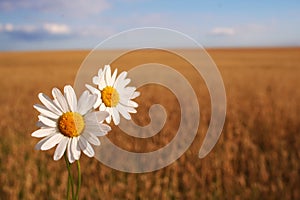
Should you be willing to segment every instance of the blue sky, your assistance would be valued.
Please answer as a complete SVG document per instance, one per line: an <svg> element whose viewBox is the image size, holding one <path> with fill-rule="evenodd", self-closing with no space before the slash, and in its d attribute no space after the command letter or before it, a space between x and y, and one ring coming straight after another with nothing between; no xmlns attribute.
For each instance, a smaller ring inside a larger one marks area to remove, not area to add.
<svg viewBox="0 0 300 200"><path fill-rule="evenodd" d="M262 1L214 0L190 0L185 1L180 0L74 0L0 0L0 50L37 50L60 49L91 49L108 37L125 30L147 26L170 28L186 34L193 38L205 47L229 47L266 46L300 46L300 0L266 0Z"/></svg>

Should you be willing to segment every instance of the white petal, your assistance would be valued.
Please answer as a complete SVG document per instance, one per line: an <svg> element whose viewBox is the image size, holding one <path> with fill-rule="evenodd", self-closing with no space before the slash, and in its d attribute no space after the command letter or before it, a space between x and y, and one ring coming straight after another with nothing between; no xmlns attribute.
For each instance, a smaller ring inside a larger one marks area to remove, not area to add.
<svg viewBox="0 0 300 200"><path fill-rule="evenodd" d="M125 72L123 72L120 74L119 75L116 80L114 84L114 89L115 87L116 89L120 82L123 82L127 75L127 72L123 71Z"/></svg>
<svg viewBox="0 0 300 200"><path fill-rule="evenodd" d="M111 71L110 65L109 68L108 66L105 72L106 85L111 86L112 86L112 82Z"/></svg>
<svg viewBox="0 0 300 200"><path fill-rule="evenodd" d="M104 68L103 73L106 72L107 69L110 68L110 65L105 65Z"/></svg>
<svg viewBox="0 0 300 200"><path fill-rule="evenodd" d="M35 146L36 151L37 150L41 150L41 146L50 138L57 133L52 133L54 134L51 134L48 136L39 141Z"/></svg>
<svg viewBox="0 0 300 200"><path fill-rule="evenodd" d="M64 137L63 135L58 133L59 134L56 134L51 137L41 146L41 150L46 150L50 149L60 142L63 137Z"/></svg>
<svg viewBox="0 0 300 200"><path fill-rule="evenodd" d="M84 114L84 121L86 122L90 121L93 122L97 122L97 118L96 113L97 112L89 112L91 113L87 113L85 116ZM100 111L96 111L98 112L102 112Z"/></svg>
<svg viewBox="0 0 300 200"><path fill-rule="evenodd" d="M110 86L113 86L116 79L117 74L117 70L116 68L113 74L111 79L112 85Z"/></svg>
<svg viewBox="0 0 300 200"><path fill-rule="evenodd" d="M87 123L91 122L89 123L99 124L99 121L101 124L103 120L104 121L109 115L110 114L106 111L97 111L95 112L91 112L85 115L84 118L85 122Z"/></svg>
<svg viewBox="0 0 300 200"><path fill-rule="evenodd" d="M74 89L69 85L65 86L64 89L65 97L69 106L69 109L73 112L77 112L77 99Z"/></svg>
<svg viewBox="0 0 300 200"><path fill-rule="evenodd" d="M38 116L38 117L41 122L47 126L52 127L54 127L54 129L57 125L57 123L51 119L41 115Z"/></svg>
<svg viewBox="0 0 300 200"><path fill-rule="evenodd" d="M124 106L128 106L129 104L130 99L128 98L127 98L123 97L125 98L121 97L119 101L119 103L123 104Z"/></svg>
<svg viewBox="0 0 300 200"><path fill-rule="evenodd" d="M69 162L72 163L76 160L74 159L71 147L72 139L70 139L68 140L67 149L67 154Z"/></svg>
<svg viewBox="0 0 300 200"><path fill-rule="evenodd" d="M98 71L98 77L102 77L101 76L103 73L103 71L101 67Z"/></svg>
<svg viewBox="0 0 300 200"><path fill-rule="evenodd" d="M47 95L43 94L44 93L39 93L38 97L39 97L40 100L45 106L47 108L54 113L60 116L63 113L60 110Z"/></svg>
<svg viewBox="0 0 300 200"><path fill-rule="evenodd" d="M138 108L138 104L135 102L130 100L128 103L128 106L136 108L137 106Z"/></svg>
<svg viewBox="0 0 300 200"><path fill-rule="evenodd" d="M105 124L100 123L96 120L97 121L88 120L90 121L86 121L85 131L90 132L88 133L93 133L94 135L101 136L107 134L107 132L111 130L110 126L109 126Z"/></svg>
<svg viewBox="0 0 300 200"><path fill-rule="evenodd" d="M105 121L107 121L105 122L109 124L111 121L111 115L109 115L106 119Z"/></svg>
<svg viewBox="0 0 300 200"><path fill-rule="evenodd" d="M98 122L101 122L105 120L110 114L106 111L98 111L100 112L95 112L96 116L97 116Z"/></svg>
<svg viewBox="0 0 300 200"><path fill-rule="evenodd" d="M39 129L35 131L30 135L33 137L35 137L40 138L45 137L56 132L57 131L53 128L41 128L43 129Z"/></svg>
<svg viewBox="0 0 300 200"><path fill-rule="evenodd" d="M53 103L56 105L59 110L63 112L62 108L57 100L58 99L53 99Z"/></svg>
<svg viewBox="0 0 300 200"><path fill-rule="evenodd" d="M80 154L81 154L80 148L78 144L78 137L73 137L72 140L71 148L74 159L77 160L80 158Z"/></svg>
<svg viewBox="0 0 300 200"><path fill-rule="evenodd" d="M97 94L101 92L100 91L92 86L88 84L85 84L85 85L89 91L93 94Z"/></svg>
<svg viewBox="0 0 300 200"><path fill-rule="evenodd" d="M106 107L104 103L102 103L99 108L100 111L106 111Z"/></svg>
<svg viewBox="0 0 300 200"><path fill-rule="evenodd" d="M128 107L134 107L134 108L138 107L138 104L135 102L129 99L125 98L120 98L120 103L125 106Z"/></svg>
<svg viewBox="0 0 300 200"><path fill-rule="evenodd" d="M78 159L79 159L81 154L81 150L79 144L79 140L81 136L80 136L76 138L77 140L77 148L76 146L77 150L78 154L79 153Z"/></svg>
<svg viewBox="0 0 300 200"><path fill-rule="evenodd" d="M117 107L118 110L125 119L130 120L131 118L131 117L127 110L126 111L126 107L122 106L124 105L118 104Z"/></svg>
<svg viewBox="0 0 300 200"><path fill-rule="evenodd" d="M93 107L95 108L99 107L102 102L101 96L101 92L97 89L87 84L85 85L89 91L93 94L96 94L97 96L96 102L95 103Z"/></svg>
<svg viewBox="0 0 300 200"><path fill-rule="evenodd" d="M124 90L125 87L130 83L130 79L126 79L124 80L118 82L120 83L116 84L115 85L116 90L117 88L117 91L121 91Z"/></svg>
<svg viewBox="0 0 300 200"><path fill-rule="evenodd" d="M59 117L59 116L48 109L44 106L39 104L35 104L33 107L43 115L50 118L54 119L58 119Z"/></svg>
<svg viewBox="0 0 300 200"><path fill-rule="evenodd" d="M136 109L132 107L128 107L126 108L129 113L137 113Z"/></svg>
<svg viewBox="0 0 300 200"><path fill-rule="evenodd" d="M87 121L85 125L86 125L84 131L86 131L90 133L103 132L103 130L101 128L100 123L96 122Z"/></svg>
<svg viewBox="0 0 300 200"><path fill-rule="evenodd" d="M64 136L61 140L56 148L53 158L55 160L59 160L63 155L66 149L69 138Z"/></svg>
<svg viewBox="0 0 300 200"><path fill-rule="evenodd" d="M98 137L101 136L99 137L107 135L109 133L106 131L104 132L93 132L94 135Z"/></svg>
<svg viewBox="0 0 300 200"><path fill-rule="evenodd" d="M130 99L130 98L133 94L136 89L135 87L128 87L124 88L124 89L120 91L120 95L129 99Z"/></svg>
<svg viewBox="0 0 300 200"><path fill-rule="evenodd" d="M78 112L83 115L85 115L88 111L92 109L95 104L97 99L97 95L91 95L88 90L84 91L82 95L80 97L78 103Z"/></svg>
<svg viewBox="0 0 300 200"><path fill-rule="evenodd" d="M44 128L48 128L50 127L46 125L40 121L39 120L36 124L37 127Z"/></svg>
<svg viewBox="0 0 300 200"><path fill-rule="evenodd" d="M99 140L93 133L90 133L86 131L82 134L83 138L84 136L86 140L92 144L97 145L97 146L100 145L100 141Z"/></svg>
<svg viewBox="0 0 300 200"><path fill-rule="evenodd" d="M115 107L114 109L113 107L112 112L113 110L112 117L115 125L118 125L120 122L120 116L118 111Z"/></svg>
<svg viewBox="0 0 300 200"><path fill-rule="evenodd" d="M80 148L83 152L85 154L89 157L93 157L94 155L94 151L92 147L87 141L84 137L80 137L79 140L79 144Z"/></svg>
<svg viewBox="0 0 300 200"><path fill-rule="evenodd" d="M100 81L100 78L98 76L94 76L92 80L92 81L95 85L99 85Z"/></svg>
<svg viewBox="0 0 300 200"><path fill-rule="evenodd" d="M130 98L131 99L133 99L139 96L140 96L140 92L137 91L136 90Z"/></svg>
<svg viewBox="0 0 300 200"><path fill-rule="evenodd" d="M100 81L98 85L98 87L101 91L102 90L107 86L105 79L105 75L104 72L100 78Z"/></svg>
<svg viewBox="0 0 300 200"><path fill-rule="evenodd" d="M57 103L61 109L64 113L69 111L67 102L65 98L59 89L55 88L53 88L52 91L52 95L57 102Z"/></svg>
<svg viewBox="0 0 300 200"><path fill-rule="evenodd" d="M100 129L105 133L109 132L110 130L111 132L111 127L109 125L105 124L100 124ZM96 135L99 136L101 135Z"/></svg>
<svg viewBox="0 0 300 200"><path fill-rule="evenodd" d="M85 105L88 100L89 95L89 91L85 90L81 95L78 100L78 111L80 114L80 110L84 108L83 107L87 106Z"/></svg>
<svg viewBox="0 0 300 200"><path fill-rule="evenodd" d="M111 122L112 110L112 108L110 107L106 107L105 110L106 111L109 113L108 117L106 118L106 122L109 123Z"/></svg>

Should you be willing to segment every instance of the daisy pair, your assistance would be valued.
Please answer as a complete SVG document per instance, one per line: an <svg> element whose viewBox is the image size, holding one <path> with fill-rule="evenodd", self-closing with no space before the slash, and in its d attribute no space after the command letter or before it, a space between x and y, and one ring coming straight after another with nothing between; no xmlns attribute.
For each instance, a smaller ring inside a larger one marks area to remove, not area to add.
<svg viewBox="0 0 300 200"><path fill-rule="evenodd" d="M42 93L41 92L38 96L43 105L39 104L34 105L35 109L40 112L37 125L41 128L32 133L32 137L43 138L36 145L36 150L47 150L57 146L52 159L59 160L65 153L70 164L80 159L81 151L89 157L93 157L95 153L93 149L92 145L101 145L98 136L105 136L111 129L109 125L102 123L106 120L109 124L113 118L114 124L118 125L120 121L120 115L128 120L131 119L130 113L136 113L136 108L138 104L131 100L137 97L140 93L136 91L136 87L127 87L130 81L127 77L127 72L122 72L118 77L116 69L112 75L110 66L106 65L103 70L99 68L98 76L93 77L93 83L98 86L95 88L90 85L86 85L88 90L84 91L78 100L73 88L68 85L64 87L64 95L58 88L53 88L52 93L53 99Z"/></svg>

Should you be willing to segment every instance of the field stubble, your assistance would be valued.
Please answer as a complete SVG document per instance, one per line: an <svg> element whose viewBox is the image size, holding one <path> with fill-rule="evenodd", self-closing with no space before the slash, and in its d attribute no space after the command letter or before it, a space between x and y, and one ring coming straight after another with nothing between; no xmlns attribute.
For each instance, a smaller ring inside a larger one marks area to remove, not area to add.
<svg viewBox="0 0 300 200"><path fill-rule="evenodd" d="M198 98L201 111L201 118L198 133L191 147L176 162L165 168L151 173L131 174L117 171L105 166L96 160L81 156L83 180L80 199L300 199L300 160L300 92L298 88L300 84L300 49L232 49L222 50L212 49L208 51L218 66L223 78L227 95L227 114L223 132L217 144L211 153L203 159L198 159L197 154L208 127L210 115L210 104L209 95L204 82L187 63L181 63L161 52L151 51L129 55L113 63L111 67L118 67L120 71L129 69L134 66L163 56L166 64L179 70L192 84ZM52 160L53 150L42 152L35 151L34 146L38 141L29 135L36 129L37 113L31 105L39 103L37 95L40 91L50 95L52 87L62 88L67 84L73 84L78 68L88 52L80 51L59 52L0 52L0 118L0 199L65 199L67 174L63 158L56 162ZM136 99L140 106L133 118L136 123L142 125L149 123L148 110L153 103L160 103L165 107L168 115L168 121L159 134L147 139L135 139L123 133L116 126L109 134L109 138L124 149L137 152L145 152L155 150L164 146L175 136L180 120L180 108L175 96L165 88L151 85L139 88L142 95Z"/></svg>

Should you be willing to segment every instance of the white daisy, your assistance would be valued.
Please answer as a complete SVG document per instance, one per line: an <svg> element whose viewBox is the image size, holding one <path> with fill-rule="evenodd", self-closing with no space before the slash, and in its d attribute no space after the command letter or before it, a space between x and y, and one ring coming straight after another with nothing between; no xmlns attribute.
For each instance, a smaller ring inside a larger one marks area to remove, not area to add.
<svg viewBox="0 0 300 200"><path fill-rule="evenodd" d="M89 91L84 91L77 102L77 98L73 88L68 85L64 87L64 96L59 89L53 88L52 93L54 100L50 99L47 95L40 93L38 96L43 105L37 104L33 107L42 114L38 115L39 120L38 125L41 128L32 133L33 137L44 138L36 144L35 148L38 150L47 150L57 145L54 155L54 160L59 160L67 150L67 156L70 163L72 163L80 158L81 151L89 157L94 157L94 151L91 145L100 145L100 142L97 136L102 136L107 134L107 132L111 130L110 126L101 123L109 114L103 111L93 112L93 106L97 99L97 95L90 94Z"/></svg>
<svg viewBox="0 0 300 200"><path fill-rule="evenodd" d="M111 76L111 69L109 65L105 65L104 69L99 69L98 76L93 77L93 83L98 86L98 89L86 84L86 86L93 94L97 94L98 96L97 102L95 103L94 108L100 107L99 108L100 111L107 111L110 115L106 119L107 123L110 123L112 117L115 125L118 125L120 121L120 113L125 119L130 120L131 118L130 113L135 113L137 112L135 108L138 107L138 104L132 100L140 95L140 93L136 91L136 87L127 87L131 80L127 76L127 72L123 72L117 76L117 68Z"/></svg>

